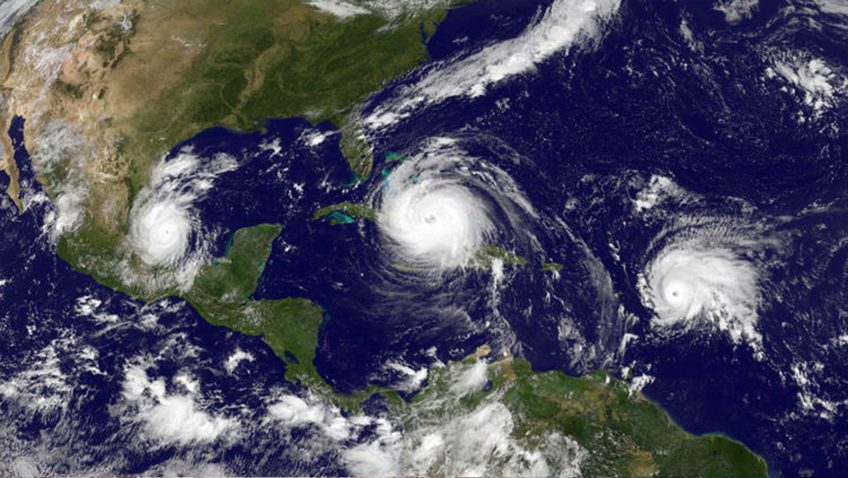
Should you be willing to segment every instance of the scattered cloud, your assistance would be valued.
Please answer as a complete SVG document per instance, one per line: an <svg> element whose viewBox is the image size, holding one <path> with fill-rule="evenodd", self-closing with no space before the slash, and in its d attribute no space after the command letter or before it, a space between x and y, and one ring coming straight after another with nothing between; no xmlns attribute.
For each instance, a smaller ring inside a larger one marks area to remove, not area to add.
<svg viewBox="0 0 848 478"><path fill-rule="evenodd" d="M357 5L339 0L310 0L309 4L318 9L342 19L345 19L354 16L372 13L367 9Z"/></svg>
<svg viewBox="0 0 848 478"><path fill-rule="evenodd" d="M759 0L721 0L714 8L718 11L724 14L725 20L730 24L737 24L751 17L759 5Z"/></svg>
<svg viewBox="0 0 848 478"><path fill-rule="evenodd" d="M174 380L178 383L182 383L185 393L168 392L164 378L151 379L144 368L138 365L130 365L126 368L123 385L122 396L132 408L130 415L134 420L143 424L144 429L148 435L163 444L173 444L188 445L194 443L210 442L214 441L237 428L237 419L214 415L204 410L197 402L199 395L199 385L184 376L179 376Z"/></svg>

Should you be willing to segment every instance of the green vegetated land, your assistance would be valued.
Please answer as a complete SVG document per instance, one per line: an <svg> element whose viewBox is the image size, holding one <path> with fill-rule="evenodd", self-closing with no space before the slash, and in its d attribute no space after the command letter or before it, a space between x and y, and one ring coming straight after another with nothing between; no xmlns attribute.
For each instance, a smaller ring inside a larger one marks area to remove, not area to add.
<svg viewBox="0 0 848 478"><path fill-rule="evenodd" d="M374 208L367 204L361 203L345 202L323 207L313 213L313 220L327 219L333 225L352 224L358 218L362 218L376 222L377 218L377 213Z"/></svg>
<svg viewBox="0 0 848 478"><path fill-rule="evenodd" d="M463 398L455 412L470 411L492 397L498 397L510 410L516 421L514 436L526 440L555 432L571 438L590 452L583 465L585 473L592 476L656 476L755 477L766 476L766 463L739 443L719 435L694 436L681 429L663 410L602 370L578 379L559 372L533 372L528 361L517 359L506 359L487 366L492 387ZM313 364L323 315L321 308L305 299L251 300L274 240L281 230L279 225L264 224L237 231L226 256L204 268L186 297L210 323L225 326L249 335L259 335L286 364L288 380L299 381L329 401L351 411L359 410L362 402L376 392L386 396L397 415L427 419L419 410L427 410L428 401L449 399L451 370L481 359L488 351L479 352L461 364L453 363L442 369L432 369L429 385L409 402L402 401L395 392L375 386L354 395L338 394L319 374Z"/></svg>
<svg viewBox="0 0 848 478"><path fill-rule="evenodd" d="M497 386L508 386L504 399L522 418L517 433L537 433L541 430L556 431L572 437L591 452L584 465L591 476L636 476L764 477L768 474L765 461L738 442L719 435L695 436L684 431L658 406L629 391L625 385L602 371L580 378L570 377L559 371L539 373L532 371L529 363L521 359L495 365Z"/></svg>
<svg viewBox="0 0 848 478"><path fill-rule="evenodd" d="M307 299L251 300L280 225L259 225L237 231L226 255L203 268L189 291L163 290L152 294L123 284L119 272L109 270L122 255L122 240L127 231L128 209L138 191L148 183L150 171L163 152L209 127L222 126L246 130L261 128L265 118L303 116L312 121L330 120L343 131L343 150L359 178L369 176L373 162L364 145L355 141L355 123L349 120L359 101L387 80L406 71L428 58L421 34L429 35L445 14L445 7L423 12L387 27L387 21L376 15L362 15L340 21L296 0L188 0L178 3L152 2L160 9L158 31L142 11L138 23L139 34L149 31L145 41L156 43L155 34L170 42L175 31L203 46L197 54L155 83L145 65L161 61L162 50L132 43L116 69L129 85L137 85L143 100L130 116L107 121L103 127L121 132L120 153L128 174L120 182L93 186L91 198L118 198L117 207L124 208L117 223L89 221L74 235L64 236L57 251L77 269L112 287L149 300L170 292L184 296L208 322L251 335L260 336L286 364L286 379L303 383L321 396L349 410L356 410L364 399L376 392L386 396L397 409L416 406L416 401L402 402L394 392L374 387L352 396L338 394L317 372L314 361L324 310ZM494 392L503 393L503 399L520 421L521 433L559 432L572 437L594 454L588 465L590 474L718 476L765 476L765 463L737 443L719 436L694 437L677 427L661 409L638 396L631 396L620 383L599 374L577 379L558 373L534 373L525 361L499 362L489 368L495 383L491 391L478 391L477 401ZM527 261L495 248L483 250L482 262L497 259L520 266ZM374 212L348 204L331 212L369 218ZM437 377L423 392L420 401L439 390ZM114 192L124 186L126 195Z"/></svg>
<svg viewBox="0 0 848 478"><path fill-rule="evenodd" d="M695 436L678 427L661 408L628 389L626 385L602 371L578 378L568 376L561 372L534 372L526 360L507 358L487 365L487 373L491 386L462 397L450 397L460 375L489 351L479 352L460 363L450 363L444 368L432 368L428 387L413 398L405 414L402 409L398 415L410 417L404 425L409 434L436 424L460 419L484 410L494 403L501 403L509 410L513 423L511 437L526 449L541 449L556 433L574 441L587 453L579 462L583 476L672 477L764 477L768 475L765 461L737 442L719 435Z"/></svg>
<svg viewBox="0 0 848 478"><path fill-rule="evenodd" d="M428 58L426 46L422 41L422 32L430 36L446 13L446 8L433 8L389 25L386 19L376 14L360 15L341 20L296 0L241 0L211 1L191 1L173 10L175 14L195 17L197 22L224 20L218 27L205 33L205 47L179 81L131 119L132 136L127 136L128 148L147 149L146 141L174 145L209 127L219 125L245 130L259 129L267 118L302 116L316 122L330 119L338 128L347 129L350 113L365 96L378 89L383 82L413 68ZM349 157L353 170L363 178L371 172L371 157ZM149 165L142 161L132 182L137 189L146 184Z"/></svg>
<svg viewBox="0 0 848 478"><path fill-rule="evenodd" d="M395 392L379 387L372 387L353 395L338 394L320 375L314 365L319 331L324 315L322 308L307 299L297 298L288 298L276 300L253 300L249 297L255 292L259 279L270 254L273 241L281 233L281 226L276 224L264 224L237 230L226 255L203 268L185 297L206 320L215 325L224 326L247 335L262 336L264 341L286 365L286 379L292 382L300 382L327 400L349 410L357 410L365 399L377 392L394 401L399 399Z"/></svg>
<svg viewBox="0 0 848 478"><path fill-rule="evenodd" d="M176 55L173 70L163 72L162 82L151 82L147 65L157 61L163 50L132 44L113 74L117 80L136 85L137 90L151 90L130 116L107 121L104 126L120 136L119 161L125 164L126 176L122 183L94 184L91 198L101 197L123 209L119 221L98 219L99 211L92 209L89 218L75 234L63 236L59 249L60 255L78 269L111 286L120 286L120 274L109 264L124 252L119 248L128 228L128 210L139 190L147 184L152 166L171 148L210 127L221 126L247 131L260 129L268 118L300 116L317 123L328 119L342 131L342 149L354 172L360 179L370 175L373 161L369 149L357 137L357 120L352 116L361 101L387 80L408 71L429 58L423 38L431 36L449 8L447 3L391 22L375 13L339 19L297 0L187 0L178 4L153 1L150 16L160 23L152 26L144 11L139 15L137 36L143 36L143 42L173 41L174 32L202 46L188 59ZM99 208L103 204L94 202L90 207ZM126 194L114 192L125 187Z"/></svg>
<svg viewBox="0 0 848 478"><path fill-rule="evenodd" d="M256 289L258 281L271 250L273 240L279 235L282 226L273 224L264 224L239 230L235 233L227 255L206 266L199 274L192 287L185 297L206 320L213 324L227 327L248 335L261 335L263 339L286 364L286 378L291 381L304 380L313 386L324 382L313 366L318 334L323 315L322 308L305 299L289 298L278 300L251 300L250 297Z"/></svg>
<svg viewBox="0 0 848 478"><path fill-rule="evenodd" d="M500 260L504 265L525 266L528 261L523 257L517 255L510 251L495 245L487 244L480 248L475 254L475 260L479 266L486 269L490 268L495 260Z"/></svg>

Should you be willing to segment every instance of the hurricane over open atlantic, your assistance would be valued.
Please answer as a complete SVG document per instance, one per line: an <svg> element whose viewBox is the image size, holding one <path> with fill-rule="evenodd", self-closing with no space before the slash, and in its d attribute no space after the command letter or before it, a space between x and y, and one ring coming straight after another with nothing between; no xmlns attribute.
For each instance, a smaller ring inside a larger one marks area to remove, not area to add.
<svg viewBox="0 0 848 478"><path fill-rule="evenodd" d="M568 476L842 477L848 468L848 5L840 0L470 0L229 0L73 0L0 0L0 332L0 473L4 476Z"/></svg>

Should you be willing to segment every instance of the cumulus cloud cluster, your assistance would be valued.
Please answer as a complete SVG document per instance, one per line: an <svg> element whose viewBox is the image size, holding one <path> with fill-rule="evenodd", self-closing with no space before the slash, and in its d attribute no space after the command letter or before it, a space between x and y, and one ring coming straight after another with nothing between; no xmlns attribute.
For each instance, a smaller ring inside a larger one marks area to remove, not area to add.
<svg viewBox="0 0 848 478"><path fill-rule="evenodd" d="M803 104L812 110L814 117L832 107L840 97L844 97L848 92L848 80L823 59L802 53L788 53L780 55L774 62L774 66L766 71L767 76L782 78L801 93Z"/></svg>
<svg viewBox="0 0 848 478"><path fill-rule="evenodd" d="M514 433L521 419L502 402L500 392L492 393L472 407L462 406L462 398L483 389L488 382L488 363L480 360L470 364L453 364L444 377L448 386L448 393L429 396L418 404L413 412L415 419L413 424L406 428L400 442L388 447L383 443L382 449L394 449L393 454L398 457L400 473L412 475L489 476L579 476L580 464L587 454L575 441L556 432L548 433L536 440L529 440Z"/></svg>
<svg viewBox="0 0 848 478"><path fill-rule="evenodd" d="M30 367L5 380L0 381L0 397L13 400L27 408L30 412L48 415L59 409L66 407L73 388L72 383L61 368L59 354L66 351L68 343L60 339L47 347L33 354L34 358Z"/></svg>
<svg viewBox="0 0 848 478"><path fill-rule="evenodd" d="M329 441L324 446L338 449L345 464L354 475L363 476L398 476L401 470L398 457L401 434L390 421L384 418L364 415L344 415L338 407L325 403L317 397L310 395L304 398L292 394L284 393L275 398L268 408L268 415L273 422L280 423L289 428L315 428ZM367 430L373 435L370 440L362 443L360 439Z"/></svg>
<svg viewBox="0 0 848 478"><path fill-rule="evenodd" d="M310 0L309 4L322 11L343 19L358 15L367 14L371 12L367 9L355 4L338 0Z"/></svg>
<svg viewBox="0 0 848 478"><path fill-rule="evenodd" d="M186 445L214 441L226 433L236 428L237 423L235 419L215 415L202 409L197 402L198 398L199 384L188 376L178 376L174 381L182 387L182 392L168 391L165 380L161 378L151 379L144 368L138 365L129 365L125 372L122 395L127 402L136 408L134 418L141 423L147 435L161 443Z"/></svg>
<svg viewBox="0 0 848 478"><path fill-rule="evenodd" d="M679 198L686 193L669 177L658 175L652 175L646 187L641 190L633 201L634 211L638 213L649 211L666 200L672 198Z"/></svg>
<svg viewBox="0 0 848 478"><path fill-rule="evenodd" d="M311 396L303 398L288 394L278 396L268 408L269 417L290 427L315 427L330 441L326 445L337 447L349 471L357 476L424 476L428 475L465 476L579 476L581 463L587 452L571 439L557 433L550 433L538 440L524 440L514 434L519 419L501 400L500 394L491 394L478 404L470 408L461 404L462 397L481 390L487 382L487 362L479 361L472 364L453 364L443 377L450 388L443 393L431 394L423 401L416 402L408 417L401 417L401 422L409 424L402 428L384 418L361 415L345 416L339 409Z"/></svg>
<svg viewBox="0 0 848 478"><path fill-rule="evenodd" d="M725 1L720 1L714 8L718 11L724 14L726 21L731 24L737 24L746 19L750 18L759 6L759 0L729 0Z"/></svg>
<svg viewBox="0 0 848 478"><path fill-rule="evenodd" d="M85 211L84 204L89 192L87 182L84 178L84 172L87 162L80 133L77 128L61 120L54 120L47 123L41 130L32 155L33 163L40 175L48 179L50 189L54 196L53 207L46 212L45 227L53 240L64 234L76 230L83 221Z"/></svg>
<svg viewBox="0 0 848 478"><path fill-rule="evenodd" d="M394 20L400 17L431 9L447 3L446 0L330 0L310 0L309 4L318 9L335 16L343 20L357 15L378 14L390 20Z"/></svg>

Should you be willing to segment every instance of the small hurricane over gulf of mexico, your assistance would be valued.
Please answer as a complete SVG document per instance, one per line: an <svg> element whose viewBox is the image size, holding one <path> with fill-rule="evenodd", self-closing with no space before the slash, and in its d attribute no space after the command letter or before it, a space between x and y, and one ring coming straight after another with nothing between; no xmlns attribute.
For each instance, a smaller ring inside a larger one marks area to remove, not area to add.
<svg viewBox="0 0 848 478"><path fill-rule="evenodd" d="M133 238L137 247L140 258L148 265L164 265L173 264L179 261L185 253L189 244L189 238L194 227L194 219L190 217L188 211L179 204L174 202L151 202L140 212L137 220L133 225Z"/></svg>
<svg viewBox="0 0 848 478"><path fill-rule="evenodd" d="M423 271L444 271L471 265L478 251L486 244L498 244L509 230L515 230L523 214L535 214L527 201L506 173L494 166L470 156L451 139L438 138L429 142L421 155L405 161L393 170L372 199L377 208L378 225L386 240L390 253L406 264Z"/></svg>
<svg viewBox="0 0 848 478"><path fill-rule="evenodd" d="M130 251L148 267L178 270L169 281L158 274L157 286L177 286L183 288L190 287L195 273L203 261L204 253L204 232L193 206L194 201L204 196L212 187L215 179L218 175L236 168L238 163L228 155L217 155L212 158L200 158L187 150L173 158L164 160L153 170L149 184L139 194L130 212L130 231L127 242ZM129 266L123 275L132 283L138 283L137 276L139 272ZM168 284L159 284L163 279Z"/></svg>
<svg viewBox="0 0 848 478"><path fill-rule="evenodd" d="M743 232L719 221L697 223L671 231L661 237L660 245L640 278L639 287L643 303L655 312L654 325L658 327L682 326L687 328L705 320L729 334L735 344L745 340L754 348L758 348L763 340L757 329L757 309L761 300L763 280L755 253L764 244L749 237Z"/></svg>

